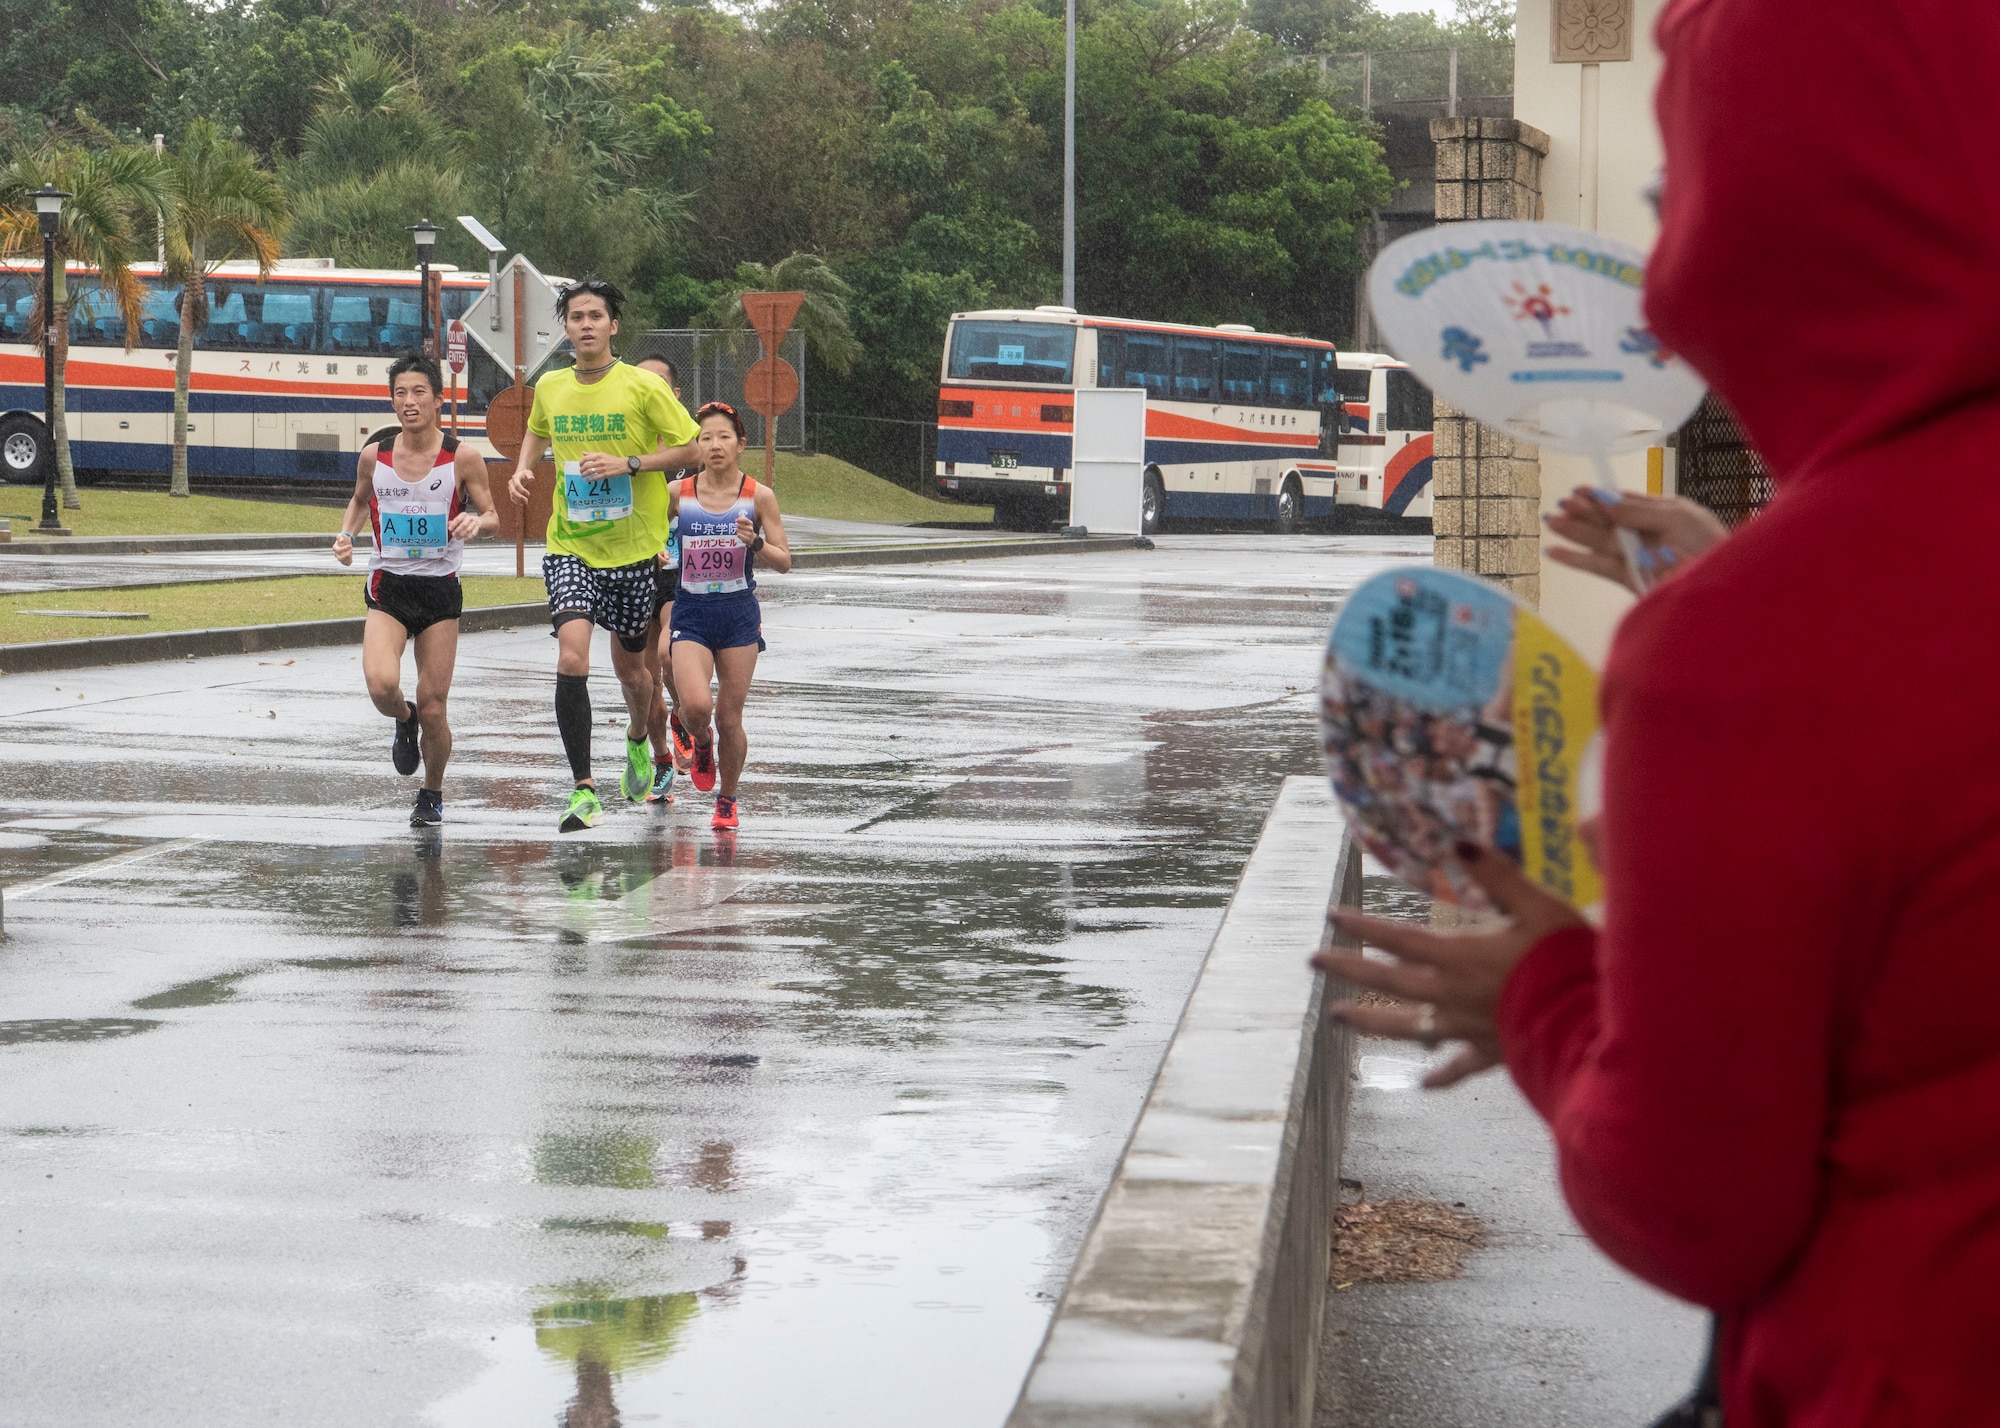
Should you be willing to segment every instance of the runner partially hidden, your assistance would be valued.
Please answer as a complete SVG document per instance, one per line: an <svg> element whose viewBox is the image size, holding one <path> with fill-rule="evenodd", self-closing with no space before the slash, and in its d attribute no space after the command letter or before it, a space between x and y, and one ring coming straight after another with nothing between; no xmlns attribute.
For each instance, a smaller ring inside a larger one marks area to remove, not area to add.
<svg viewBox="0 0 2000 1428"><path fill-rule="evenodd" d="M670 515L667 544L658 558L654 602L654 617L649 631L646 663L653 682L653 698L648 726L655 769L653 789L647 802L672 803L671 786L677 770L685 774L691 766L692 742L677 717L677 701L668 649L669 640L666 619L678 588L680 555L677 523ZM671 362L663 356L651 355L635 361L634 366L662 377L679 401L681 394ZM670 472L670 482L686 472Z"/></svg>
<svg viewBox="0 0 2000 1428"><path fill-rule="evenodd" d="M355 489L332 549L341 565L352 564L354 531L372 529L373 547L364 599L367 610L362 653L364 678L374 706L396 721L391 757L398 774L413 775L421 762L426 773L410 819L414 827L442 823L442 778L453 745L447 719L447 698L454 670L464 596L459 577L465 539L495 532L499 517L488 491L485 464L478 454L443 431L438 420L442 377L434 359L410 353L389 366L389 396L401 429L369 442L361 451ZM414 640L417 675L416 701L406 700L401 683L402 654Z"/></svg>
<svg viewBox="0 0 2000 1428"><path fill-rule="evenodd" d="M594 278L563 287L555 305L577 365L548 373L537 383L527 431L508 489L516 503L527 503L535 465L553 444L561 478L551 508L543 570L558 653L555 703L557 723L575 784L558 824L565 833L590 827L602 811L591 765L592 717L588 681L592 626L601 626L613 635L612 664L627 703L626 756L619 789L633 803L649 796L654 775L647 728L655 684L644 659L653 614L658 556L667 544L670 514L665 472L696 464L694 423L661 377L618 362L610 350L624 296L612 284Z"/></svg>
<svg viewBox="0 0 2000 1428"><path fill-rule="evenodd" d="M765 647L752 567L759 556L775 572L789 571L792 563L775 495L742 472L738 461L746 443L742 418L727 403L709 402L698 409L700 470L677 483L670 499L680 538L681 576L670 619L670 651L677 693L677 712L693 743L691 780L697 791L717 790L711 827L730 830L738 827L737 788L748 751L742 713L760 651ZM711 699L712 675L720 691Z"/></svg>

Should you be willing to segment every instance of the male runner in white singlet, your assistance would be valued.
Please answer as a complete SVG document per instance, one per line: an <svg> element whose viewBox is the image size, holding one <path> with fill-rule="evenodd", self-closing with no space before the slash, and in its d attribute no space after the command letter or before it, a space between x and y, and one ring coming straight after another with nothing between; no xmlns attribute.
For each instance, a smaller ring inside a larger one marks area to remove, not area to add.
<svg viewBox="0 0 2000 1428"><path fill-rule="evenodd" d="M371 442L361 452L356 485L332 551L342 566L353 561L352 532L372 528L373 548L364 599L367 611L361 660L369 694L379 711L397 721L391 755L398 774L415 774L420 758L426 774L410 818L413 826L433 826L442 822L442 778L452 745L445 706L454 669L463 596L459 578L465 539L497 530L498 515L488 491L485 464L474 450L460 446L438 424L442 376L434 359L410 353L389 367L389 395L401 428L389 441ZM401 660L406 643L415 641L417 701L406 700L401 683Z"/></svg>

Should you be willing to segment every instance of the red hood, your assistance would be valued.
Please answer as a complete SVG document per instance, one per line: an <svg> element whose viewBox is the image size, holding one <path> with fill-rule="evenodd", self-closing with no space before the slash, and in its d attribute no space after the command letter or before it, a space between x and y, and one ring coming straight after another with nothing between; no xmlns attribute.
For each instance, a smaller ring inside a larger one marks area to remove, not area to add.
<svg viewBox="0 0 2000 1428"><path fill-rule="evenodd" d="M1667 158L1661 235L1649 269L1647 310L1657 333L1705 375L1781 478L1799 476L1955 410L2000 402L2000 178L1996 172L1993 99L2000 96L2000 7L1991 0L1673 0L1657 28L1666 63L1657 101Z"/></svg>

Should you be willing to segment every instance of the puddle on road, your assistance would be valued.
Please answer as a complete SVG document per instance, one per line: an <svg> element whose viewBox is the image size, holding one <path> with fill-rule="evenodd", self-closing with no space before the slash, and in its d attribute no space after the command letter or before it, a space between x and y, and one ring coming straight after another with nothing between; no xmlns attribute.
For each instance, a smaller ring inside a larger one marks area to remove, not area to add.
<svg viewBox="0 0 2000 1428"><path fill-rule="evenodd" d="M159 1020L115 1018L72 1018L0 1021L0 1046L53 1042L91 1042L137 1035L163 1025Z"/></svg>

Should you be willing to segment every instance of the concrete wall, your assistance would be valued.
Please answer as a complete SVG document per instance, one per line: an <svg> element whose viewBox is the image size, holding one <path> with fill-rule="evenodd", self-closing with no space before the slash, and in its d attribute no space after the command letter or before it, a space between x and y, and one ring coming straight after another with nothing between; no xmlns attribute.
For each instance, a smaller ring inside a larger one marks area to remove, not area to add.
<svg viewBox="0 0 2000 1428"><path fill-rule="evenodd" d="M1583 139L1582 126L1584 65L1551 61L1552 10L1563 0L1519 0L1516 26L1515 117L1550 136L1550 147L1542 172L1543 211L1547 221L1591 227L1650 251L1658 228L1641 189L1661 164L1662 152L1651 104L1662 64L1652 33L1666 0L1625 0L1633 26L1631 60L1599 65L1597 222L1585 224L1581 210ZM1614 627L1631 600L1606 582L1568 570L1543 557L1540 570L1539 599L1542 616L1600 668ZM1552 511L1564 493L1594 480L1587 460L1546 452L1541 457L1540 510ZM1613 463L1619 486L1638 491L1646 490L1646 455L1638 451Z"/></svg>
<svg viewBox="0 0 2000 1428"><path fill-rule="evenodd" d="M1352 1033L1324 1022L1325 983L1304 961L1324 937L1329 903L1360 903L1360 857L1322 776L1288 778L1247 865L1009 1423L1010 1428L1302 1428L1310 1422L1352 1055Z"/></svg>

